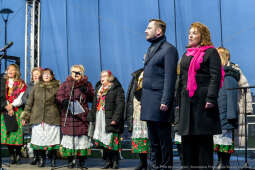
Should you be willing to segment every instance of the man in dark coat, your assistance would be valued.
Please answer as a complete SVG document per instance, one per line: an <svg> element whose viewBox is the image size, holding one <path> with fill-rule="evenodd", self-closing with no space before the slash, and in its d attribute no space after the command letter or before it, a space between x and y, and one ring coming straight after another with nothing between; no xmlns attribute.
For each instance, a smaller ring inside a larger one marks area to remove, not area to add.
<svg viewBox="0 0 255 170"><path fill-rule="evenodd" d="M178 54L176 48L172 45L166 41L165 32L166 28L166 24L161 20L151 19L145 31L146 35L146 39L151 43L151 45L148 50L144 65L144 69L143 86L141 104L142 105L141 112L141 120L147 121L148 131L149 138L151 147L150 157L151 165L151 169L160 169L158 168L168 169L173 165L172 155L171 125L172 117L172 107L176 77L176 71L178 58Z"/></svg>

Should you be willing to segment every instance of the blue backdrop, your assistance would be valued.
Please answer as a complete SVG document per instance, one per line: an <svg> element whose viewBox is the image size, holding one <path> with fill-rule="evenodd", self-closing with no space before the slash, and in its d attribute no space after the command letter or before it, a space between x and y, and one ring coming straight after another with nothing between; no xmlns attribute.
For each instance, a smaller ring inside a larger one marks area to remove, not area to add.
<svg viewBox="0 0 255 170"><path fill-rule="evenodd" d="M14 44L12 47L8 49L8 51L7 55L16 56L21 57L21 70L25 71L24 70L24 66L25 40L25 0L0 0L0 10L4 8L10 8L14 13L10 14L8 18L7 31L7 43L13 40ZM6 19L7 15L0 15L0 47L1 49L4 45L5 33L3 17ZM1 74L4 70L4 61L2 61L2 67ZM0 55L2 54L1 52Z"/></svg>
<svg viewBox="0 0 255 170"><path fill-rule="evenodd" d="M53 69L56 74L57 79L64 80L68 74L70 67L74 64L83 64L90 81L94 84L100 79L100 70L109 69L117 76L126 90L130 80L132 72L143 66L143 57L149 45L145 40L145 36L144 31L149 19L154 18L159 18L165 21L168 27L166 33L168 41L177 46L180 58L185 51L185 47L187 43L187 32L191 23L197 21L201 22L207 25L210 29L213 42L216 48L223 43L224 47L230 49L232 61L239 64L251 85L255 85L253 69L255 63L253 51L255 30L255 11L250 7L255 6L255 0L212 0L210 1L200 0L94 0L41 0L41 61L42 67L49 67ZM10 16L10 23L8 26L8 41L14 41L15 45L9 50L8 54L20 56L23 64L24 62L24 44L25 10L25 0L0 0L0 9L7 7L11 8L15 13ZM0 17L0 46L3 46L3 22ZM220 21L220 6L222 19Z"/></svg>

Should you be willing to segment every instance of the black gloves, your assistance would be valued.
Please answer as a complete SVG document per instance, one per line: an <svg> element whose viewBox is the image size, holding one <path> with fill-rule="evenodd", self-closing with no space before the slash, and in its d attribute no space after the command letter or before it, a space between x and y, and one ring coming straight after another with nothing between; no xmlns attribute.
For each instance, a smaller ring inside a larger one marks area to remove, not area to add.
<svg viewBox="0 0 255 170"><path fill-rule="evenodd" d="M67 109L69 101L67 100L69 99L64 99L61 104L62 108Z"/></svg>
<svg viewBox="0 0 255 170"><path fill-rule="evenodd" d="M88 89L86 86L82 86L79 88L82 93L87 93Z"/></svg>

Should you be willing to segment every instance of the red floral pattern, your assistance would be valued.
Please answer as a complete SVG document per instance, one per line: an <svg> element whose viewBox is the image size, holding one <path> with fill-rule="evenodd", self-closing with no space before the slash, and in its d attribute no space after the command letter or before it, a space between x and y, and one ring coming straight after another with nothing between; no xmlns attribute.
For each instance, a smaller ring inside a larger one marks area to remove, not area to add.
<svg viewBox="0 0 255 170"><path fill-rule="evenodd" d="M135 138L133 139L132 140L132 153L148 153L149 151L149 142L147 138Z"/></svg>

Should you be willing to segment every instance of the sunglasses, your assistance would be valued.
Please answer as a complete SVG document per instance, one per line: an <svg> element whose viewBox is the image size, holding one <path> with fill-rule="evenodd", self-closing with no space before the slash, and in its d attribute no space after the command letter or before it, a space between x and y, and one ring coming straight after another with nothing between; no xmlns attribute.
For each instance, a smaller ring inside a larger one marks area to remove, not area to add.
<svg viewBox="0 0 255 170"><path fill-rule="evenodd" d="M81 72L72 71L72 73L74 73L76 75L81 75Z"/></svg>

